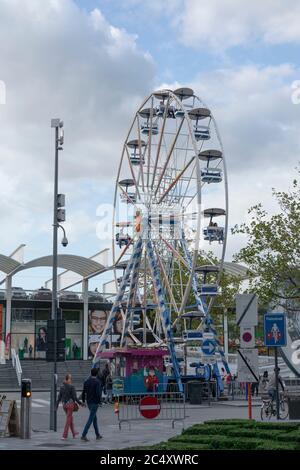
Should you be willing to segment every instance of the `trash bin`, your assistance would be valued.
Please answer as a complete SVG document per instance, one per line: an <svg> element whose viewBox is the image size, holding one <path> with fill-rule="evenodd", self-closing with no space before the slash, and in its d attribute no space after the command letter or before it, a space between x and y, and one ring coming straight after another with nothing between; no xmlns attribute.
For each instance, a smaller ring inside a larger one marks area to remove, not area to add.
<svg viewBox="0 0 300 470"><path fill-rule="evenodd" d="M297 420L300 419L300 395L293 396L291 395L287 397L288 401L289 417L289 419L293 419Z"/></svg>
<svg viewBox="0 0 300 470"><path fill-rule="evenodd" d="M203 383L195 381L191 381L189 382L188 383L188 395L189 393L190 404L202 404L203 394Z"/></svg>

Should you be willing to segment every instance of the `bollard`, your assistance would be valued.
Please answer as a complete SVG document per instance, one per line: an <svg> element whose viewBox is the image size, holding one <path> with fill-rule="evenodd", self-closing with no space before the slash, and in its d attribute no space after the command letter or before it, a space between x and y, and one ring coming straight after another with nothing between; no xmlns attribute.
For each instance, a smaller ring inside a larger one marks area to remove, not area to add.
<svg viewBox="0 0 300 470"><path fill-rule="evenodd" d="M32 396L31 387L31 379L22 379L21 386L21 424L20 437L23 439L31 439L31 394Z"/></svg>

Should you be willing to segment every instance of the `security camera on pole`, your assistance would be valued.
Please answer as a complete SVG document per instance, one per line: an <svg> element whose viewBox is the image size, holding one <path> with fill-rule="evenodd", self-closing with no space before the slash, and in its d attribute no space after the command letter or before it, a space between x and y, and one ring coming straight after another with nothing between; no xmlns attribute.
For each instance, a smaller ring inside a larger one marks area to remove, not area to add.
<svg viewBox="0 0 300 470"><path fill-rule="evenodd" d="M51 120L51 128L55 128L55 160L54 183L54 202L53 225L53 260L52 283L52 300L51 319L53 323L53 355L51 350L51 355L53 358L53 373L51 383L50 417L50 429L56 431L57 431L57 412L56 408L57 386L57 360L64 360L64 355L58 359L57 354L57 328L58 312L57 289L57 248L58 226L63 230L62 246L67 246L68 242L65 231L60 223L65 221L65 194L58 194L58 159L59 151L63 150L64 137L63 122L58 118Z"/></svg>
<svg viewBox="0 0 300 470"><path fill-rule="evenodd" d="M259 382L259 374L258 351L255 347L255 328L258 324L258 300L256 294L238 294L236 297L236 321L238 326L240 326L240 349L237 350L238 354L238 382L247 382L248 392L248 409L249 419L252 419L251 383Z"/></svg>

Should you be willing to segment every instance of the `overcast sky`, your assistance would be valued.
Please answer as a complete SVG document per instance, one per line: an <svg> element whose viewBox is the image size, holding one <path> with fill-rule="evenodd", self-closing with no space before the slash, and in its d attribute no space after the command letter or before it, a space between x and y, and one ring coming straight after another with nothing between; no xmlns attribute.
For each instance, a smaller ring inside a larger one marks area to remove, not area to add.
<svg viewBox="0 0 300 470"><path fill-rule="evenodd" d="M123 142L137 106L152 91L163 86L174 87L180 85L191 86L213 110L221 133L228 164L230 201L230 226L246 219L248 206L261 202L271 211L276 210L271 198L271 188L288 189L299 159L300 105L292 102L293 83L300 78L300 3L296 0L253 0L246 5L243 0L67 0L0 0L0 79L6 88L6 102L0 105L0 185L1 207L0 252L8 255L21 243L26 243L25 260L48 254L52 251L53 131L50 127L51 117L61 117L65 123L65 149L60 154L60 191L67 194L67 229L70 242L65 252L89 256L108 245L96 237L97 211L99 204L112 202L115 176ZM43 281L41 272L31 270L17 280L27 287L38 287ZM243 241L229 236L227 260Z"/></svg>

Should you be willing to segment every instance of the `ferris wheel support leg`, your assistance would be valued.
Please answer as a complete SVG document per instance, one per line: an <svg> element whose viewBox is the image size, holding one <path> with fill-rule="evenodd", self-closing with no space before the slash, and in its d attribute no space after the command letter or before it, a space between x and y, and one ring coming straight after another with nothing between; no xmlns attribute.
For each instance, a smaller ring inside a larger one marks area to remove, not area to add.
<svg viewBox="0 0 300 470"><path fill-rule="evenodd" d="M214 340L216 345L217 353L218 351L221 357L221 360L227 373L231 374L229 366L224 352L222 346L219 341L217 332L214 326L212 317L210 315L205 319L205 323L207 327L214 335ZM216 363L217 369L218 367Z"/></svg>
<svg viewBox="0 0 300 470"><path fill-rule="evenodd" d="M93 367L99 361L99 357L101 353L106 347L107 341L110 334L115 317L120 308L120 304L123 298L126 287L126 283L127 284L136 261L141 255L143 243L141 238L139 238L134 248L132 255L128 264L119 289L118 293L114 302L108 318L102 335L95 355L93 361Z"/></svg>
<svg viewBox="0 0 300 470"><path fill-rule="evenodd" d="M129 299L128 299L126 312L124 324L122 333L121 342L121 347L125 346L126 337L128 332L130 321L132 314L132 312L130 312L130 307L132 307L135 295L136 295L137 284L142 255L142 246L141 248L138 252L138 256L135 259L132 270L132 273L130 285L130 291Z"/></svg>
<svg viewBox="0 0 300 470"><path fill-rule="evenodd" d="M156 294L158 301L159 310L161 315L163 327L174 370L174 373L178 387L180 393L183 393L183 385L181 379L180 370L176 355L175 350L172 332L170 312L166 306L165 297L160 278L159 269L158 269L151 241L148 240L147 245L147 252L149 264Z"/></svg>
<svg viewBox="0 0 300 470"><path fill-rule="evenodd" d="M206 315L206 311L204 307L203 302L201 298L198 293L198 285L197 280L195 274L193 276L192 282L192 286L198 310ZM184 235L184 232L182 235L182 245L184 253L184 256L189 266L190 271L192 268L192 261L189 253L187 247Z"/></svg>
<svg viewBox="0 0 300 470"><path fill-rule="evenodd" d="M217 363L215 363L213 367L214 374L216 378L219 392L222 393L224 392L224 385L222 379Z"/></svg>
<svg viewBox="0 0 300 470"><path fill-rule="evenodd" d="M217 332L213 324L213 319L209 313L209 309L207 306L205 299L201 299L198 293L199 289L197 279L194 273L193 278L193 283L192 283L194 295L197 303L197 308L201 311L205 313L205 325L214 335L214 340L218 351L221 357L222 362L227 373L230 374L230 370L223 350L218 338ZM191 269L192 265L192 261L186 244L184 233L182 235L182 245L184 253L185 258ZM220 372L216 363L216 371ZM220 385L223 387L222 379Z"/></svg>

